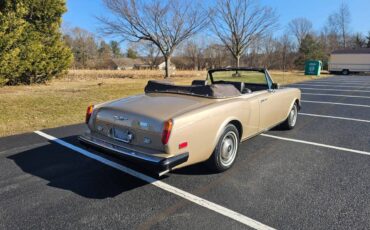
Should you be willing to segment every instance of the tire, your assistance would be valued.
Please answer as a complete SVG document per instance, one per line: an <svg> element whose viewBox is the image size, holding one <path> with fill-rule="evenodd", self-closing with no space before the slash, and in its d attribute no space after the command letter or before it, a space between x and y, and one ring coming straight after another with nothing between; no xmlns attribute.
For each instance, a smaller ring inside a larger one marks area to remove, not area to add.
<svg viewBox="0 0 370 230"><path fill-rule="evenodd" d="M286 120L282 123L282 127L287 130L292 130L295 126L297 121L298 113L298 108L297 103L294 103L294 104Z"/></svg>
<svg viewBox="0 0 370 230"><path fill-rule="evenodd" d="M222 172L227 170L232 167L235 161L238 152L239 142L239 133L237 128L233 124L228 124L225 128L222 134L219 139L215 149L212 155L208 161L208 164L212 171L218 172Z"/></svg>
<svg viewBox="0 0 370 230"><path fill-rule="evenodd" d="M350 73L350 71L346 69L342 70L341 74L342 72L342 75L349 75Z"/></svg>

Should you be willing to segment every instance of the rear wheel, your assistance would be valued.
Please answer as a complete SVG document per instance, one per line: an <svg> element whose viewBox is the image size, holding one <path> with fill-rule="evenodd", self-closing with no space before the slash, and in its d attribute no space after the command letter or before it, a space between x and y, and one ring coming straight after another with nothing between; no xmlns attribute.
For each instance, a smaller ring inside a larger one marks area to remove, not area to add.
<svg viewBox="0 0 370 230"><path fill-rule="evenodd" d="M239 142L239 133L237 128L233 124L228 124L225 128L221 136L213 153L208 162L210 167L217 172L221 172L225 171L230 168L231 168L235 161L237 155Z"/></svg>
<svg viewBox="0 0 370 230"><path fill-rule="evenodd" d="M342 71L342 75L349 75L350 73L350 71L346 69L345 69L343 70Z"/></svg>
<svg viewBox="0 0 370 230"><path fill-rule="evenodd" d="M293 129L295 127L298 115L298 110L297 103L294 103L294 104L287 118L282 124L283 128L289 130Z"/></svg>

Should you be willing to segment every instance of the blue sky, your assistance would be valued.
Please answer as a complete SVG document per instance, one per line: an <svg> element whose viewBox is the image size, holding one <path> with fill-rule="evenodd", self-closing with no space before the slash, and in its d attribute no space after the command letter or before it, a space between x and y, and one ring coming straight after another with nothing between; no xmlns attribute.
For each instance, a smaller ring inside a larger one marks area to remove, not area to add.
<svg viewBox="0 0 370 230"><path fill-rule="evenodd" d="M282 34L288 22L294 18L301 17L305 17L312 21L315 29L320 30L325 23L329 14L338 9L340 4L344 1L349 7L352 18L351 27L353 32L360 32L366 35L370 28L370 0L307 0L260 0L261 4L275 8L280 17L279 22L281 30L276 32L277 35ZM109 13L104 8L101 0L67 0L67 5L68 11L63 17L64 23L70 27L78 26L92 32L97 33L98 23L94 16L101 16ZM212 3L212 0L207 0L208 3Z"/></svg>

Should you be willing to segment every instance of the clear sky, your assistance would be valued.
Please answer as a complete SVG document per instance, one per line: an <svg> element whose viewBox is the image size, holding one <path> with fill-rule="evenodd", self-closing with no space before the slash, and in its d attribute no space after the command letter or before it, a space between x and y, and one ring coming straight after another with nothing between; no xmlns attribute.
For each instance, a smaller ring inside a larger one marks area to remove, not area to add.
<svg viewBox="0 0 370 230"><path fill-rule="evenodd" d="M275 8L280 17L279 21L280 29L276 34L281 34L290 20L299 17L305 17L312 21L315 30L320 30L326 22L328 15L337 10L342 2L346 2L349 7L351 14L351 28L353 32L360 32L366 35L370 28L370 0L291 0L260 0L261 4ZM104 8L101 0L67 0L67 5L68 11L63 18L65 24L71 27L77 26L95 33L97 32L98 24L94 16L100 16L108 13ZM208 4L212 4L213 0L206 0Z"/></svg>

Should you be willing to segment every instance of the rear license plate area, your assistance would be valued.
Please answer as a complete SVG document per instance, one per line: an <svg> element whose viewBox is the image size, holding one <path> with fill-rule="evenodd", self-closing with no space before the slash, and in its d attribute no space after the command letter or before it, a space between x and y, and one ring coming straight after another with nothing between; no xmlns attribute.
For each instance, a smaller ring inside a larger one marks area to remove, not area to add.
<svg viewBox="0 0 370 230"><path fill-rule="evenodd" d="M127 130L122 129L118 128L112 128L111 130L111 134L113 138L119 141L126 142L124 143L129 143L131 142L133 138L133 134Z"/></svg>

